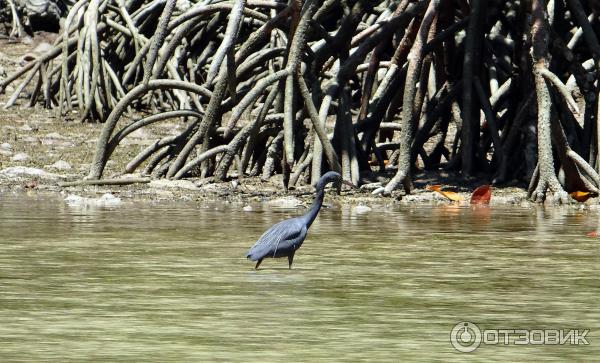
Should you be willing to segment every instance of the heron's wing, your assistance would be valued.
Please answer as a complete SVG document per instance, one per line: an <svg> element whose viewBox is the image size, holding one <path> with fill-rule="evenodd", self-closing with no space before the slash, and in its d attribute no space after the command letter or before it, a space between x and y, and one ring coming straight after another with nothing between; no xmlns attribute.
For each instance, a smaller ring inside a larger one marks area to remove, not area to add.
<svg viewBox="0 0 600 363"><path fill-rule="evenodd" d="M306 235L306 228L296 217L291 219L285 220L274 225L266 231L250 249L246 256L252 260L257 260L274 253L279 249L283 249L286 241L295 241Z"/></svg>

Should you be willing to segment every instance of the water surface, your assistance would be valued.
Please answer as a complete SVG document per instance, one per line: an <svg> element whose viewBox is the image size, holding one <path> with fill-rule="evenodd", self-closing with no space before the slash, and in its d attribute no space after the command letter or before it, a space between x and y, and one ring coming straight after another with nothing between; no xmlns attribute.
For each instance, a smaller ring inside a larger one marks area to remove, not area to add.
<svg viewBox="0 0 600 363"><path fill-rule="evenodd" d="M126 203L114 208L72 207L54 197L0 194L0 361L221 361L225 362L312 361L386 361L539 360L588 360L600 356L600 309L597 302L600 295L600 240L584 236L598 226L598 213L563 209L545 209L442 207L405 207L359 213L349 207L323 209L301 250L296 254L293 270L287 270L287 259L265 260L257 272L243 254L269 225L305 210L269 209L254 204L252 211L242 211L242 205L183 203ZM450 331L460 321L472 321L482 329L589 329L588 345L541 345L519 346L482 345L473 353L458 353L449 342Z"/></svg>

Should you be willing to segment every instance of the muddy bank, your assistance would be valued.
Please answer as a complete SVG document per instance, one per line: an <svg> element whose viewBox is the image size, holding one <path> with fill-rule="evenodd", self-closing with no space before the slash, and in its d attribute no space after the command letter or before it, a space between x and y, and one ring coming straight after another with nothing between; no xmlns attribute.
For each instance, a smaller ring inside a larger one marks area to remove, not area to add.
<svg viewBox="0 0 600 363"><path fill-rule="evenodd" d="M300 186L287 191L283 190L280 174L264 181L257 177L230 180L226 182L212 183L193 178L175 181L161 179L142 184L122 185L60 187L59 183L80 180L87 174L101 125L79 123L58 118L52 111L35 107L28 109L16 108L0 111L0 192L22 192L59 193L65 197L72 195L88 198L97 198L108 193L123 199L157 201L174 201L178 200L201 201L219 200L238 203L270 202L285 207L297 207L311 202L313 193L312 186ZM489 182L485 180L473 180L467 183L450 175L435 173L417 173L415 177L415 189L411 195L404 195L400 190L388 198L373 194L373 190L384 183L389 176L372 176L371 183L354 190L343 190L339 196L330 193L329 200L336 203L368 206L372 208L417 204L434 205L467 204L471 191L477 186ZM127 147L117 149L118 153L108 165L107 176L117 176L125 163L142 149L178 125L166 125L155 130L155 134L137 134L127 140ZM526 198L526 192L522 186L493 187L491 205L505 205L534 206ZM465 202L453 202L436 193L425 189L426 185L441 184L445 190L457 191ZM590 199L584 205L596 205L598 200ZM118 176L122 178L142 177L136 174Z"/></svg>
<svg viewBox="0 0 600 363"><path fill-rule="evenodd" d="M143 184L121 185L60 187L59 183L80 180L87 174L101 125L95 124L82 124L72 120L58 118L53 111L35 107L31 108L14 108L0 111L0 192L24 192L59 193L65 197L72 195L88 198L94 198L109 193L123 199L172 201L179 200L203 201L216 200L240 203L267 202L293 207L309 203L312 199L313 189L309 186L301 186L285 191L282 187L281 175L277 175L268 180L262 180L258 177L235 179L226 182L212 183L193 178L174 181L162 179ZM339 196L330 193L329 200L344 204L374 206L388 206L410 204L450 204L454 203L435 193L424 189L427 185L442 184L444 189L457 191L466 202L472 189L488 182L484 180L474 180L467 184L459 179L439 173L420 173L415 176L415 189L411 195L404 195L399 191L389 197L372 194L373 190L384 183L390 175L372 175L369 183L356 190L343 190ZM107 169L107 177L117 176L127 161L155 140L177 129L180 125L167 123L159 127L136 134L126 140L125 146L117 150ZM524 189L519 187L494 188L491 205L511 204L529 206ZM122 178L140 178L139 174L118 176Z"/></svg>
<svg viewBox="0 0 600 363"><path fill-rule="evenodd" d="M65 197L72 195L88 198L98 198L108 192L122 199L171 201L184 200L208 201L219 200L238 203L270 202L285 207L293 207L308 204L312 199L313 191L311 186L300 186L287 191L283 190L281 176L277 175L268 180L262 180L258 177L236 179L225 182L212 183L193 178L175 181L165 180L154 180L149 183L117 186L92 186L60 187L58 183L80 180L87 175L102 125L76 122L76 117L70 118L59 117L53 110L47 110L36 106L31 108L22 105L5 110L0 109L0 192L20 192L59 193ZM400 190L388 198L372 194L373 190L384 183L394 173L390 171L389 175L372 175L370 183L357 190L343 190L339 197L333 193L327 198L332 202L373 207L409 204L453 204L438 194L424 189L427 185L442 184L444 189L457 191L467 201L474 187L489 182L485 180L474 180L467 184L457 178L437 173L422 173L415 176L415 189L411 195L404 195ZM139 130L126 139L123 145L117 149L107 166L106 177L116 177L128 161L148 145L156 140L180 129L184 125L166 122L155 127ZM523 187L494 188L491 204L529 205ZM141 174L118 176L124 178L141 177ZM0 95L0 102L5 102L7 95Z"/></svg>

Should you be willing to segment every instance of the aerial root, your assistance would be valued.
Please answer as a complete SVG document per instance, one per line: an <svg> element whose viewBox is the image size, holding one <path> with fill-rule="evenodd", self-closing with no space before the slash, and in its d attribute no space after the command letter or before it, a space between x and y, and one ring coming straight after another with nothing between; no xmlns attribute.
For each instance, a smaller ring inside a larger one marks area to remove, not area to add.
<svg viewBox="0 0 600 363"><path fill-rule="evenodd" d="M103 122L87 181L103 180L107 163L132 132L164 122L180 122L184 127L159 138L111 173L131 173L141 169L144 176L174 178L195 177L216 180L253 175L267 179L281 173L286 186L316 182L325 170L336 170L357 185L374 169L395 174L378 192L387 195L400 188L410 194L415 169L459 171L466 177L483 173L498 182L532 177L528 192L532 200L543 201L549 189L560 201L575 188L598 193L600 180L597 169L599 139L592 136L599 111L593 82L600 57L600 45L591 22L593 11L576 0L567 0L565 6L547 7L544 0L533 0L530 8L516 3L488 4L484 1L454 2L430 0L387 2L292 1L288 2L241 0L214 3L198 2L186 9L177 1L80 0L72 6L56 44L46 53L0 81L0 92L15 84L4 108L14 107L24 99L31 105L41 104L66 116L78 111L80 120Z"/></svg>

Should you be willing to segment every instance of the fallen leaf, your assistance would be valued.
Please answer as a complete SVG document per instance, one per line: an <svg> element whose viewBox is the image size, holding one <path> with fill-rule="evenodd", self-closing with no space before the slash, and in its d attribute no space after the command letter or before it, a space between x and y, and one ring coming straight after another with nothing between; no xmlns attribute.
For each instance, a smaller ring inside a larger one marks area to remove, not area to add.
<svg viewBox="0 0 600 363"><path fill-rule="evenodd" d="M598 232L596 231L593 231L589 232L585 235L588 237L596 237L598 236Z"/></svg>
<svg viewBox="0 0 600 363"><path fill-rule="evenodd" d="M569 195L575 200L579 202L584 202L590 198L592 196L590 192L578 191L574 191L576 192L571 192Z"/></svg>
<svg viewBox="0 0 600 363"><path fill-rule="evenodd" d="M489 204L491 197L491 187L488 185L481 185L474 190L471 196L470 204Z"/></svg>
<svg viewBox="0 0 600 363"><path fill-rule="evenodd" d="M442 191L440 185L431 185L426 187L427 190L433 191L438 193L448 199L452 201L461 201L462 199L458 194L458 193L450 191Z"/></svg>
<svg viewBox="0 0 600 363"><path fill-rule="evenodd" d="M462 199L457 193L449 191L439 191L439 193L448 199L454 201L461 201Z"/></svg>
<svg viewBox="0 0 600 363"><path fill-rule="evenodd" d="M426 186L426 189L431 191L435 191L437 192L441 191L441 185L430 185Z"/></svg>

